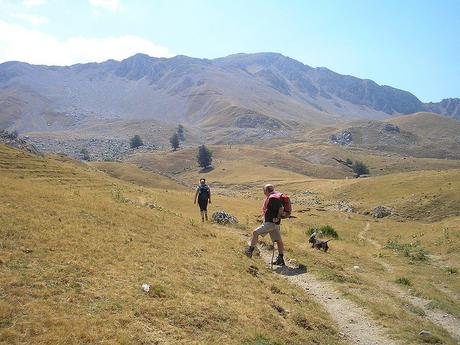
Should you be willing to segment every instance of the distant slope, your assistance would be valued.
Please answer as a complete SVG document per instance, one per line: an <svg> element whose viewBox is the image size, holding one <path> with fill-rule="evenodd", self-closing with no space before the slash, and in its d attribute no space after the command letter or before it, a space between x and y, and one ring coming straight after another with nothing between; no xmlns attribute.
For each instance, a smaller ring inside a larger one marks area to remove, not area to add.
<svg viewBox="0 0 460 345"><path fill-rule="evenodd" d="M177 56L170 58L155 58L140 53L122 61L109 60L102 63L89 63L63 67L25 64L21 62L7 62L0 65L0 100L9 105L0 109L0 124L11 129L15 128L21 131L49 131L82 128L109 120L153 120L209 127L232 128L236 131L252 129L259 132L268 131L275 133L295 128L300 124L312 126L334 123L338 119L364 118L369 119L381 119L395 115L427 110L459 118L458 100L452 99L436 103L424 104L409 92L386 86L381 86L372 81L338 74L325 68L313 68L288 57L275 53L259 53L255 54L237 54L212 60ZM31 102L37 103L31 108Z"/></svg>

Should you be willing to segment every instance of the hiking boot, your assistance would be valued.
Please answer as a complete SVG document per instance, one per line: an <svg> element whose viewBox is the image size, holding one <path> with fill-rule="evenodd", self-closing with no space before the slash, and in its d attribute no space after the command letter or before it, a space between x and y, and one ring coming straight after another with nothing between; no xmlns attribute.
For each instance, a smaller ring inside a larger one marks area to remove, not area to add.
<svg viewBox="0 0 460 345"><path fill-rule="evenodd" d="M249 246L248 246L245 251L245 255L249 258L253 258L252 257L254 250L255 247Z"/></svg>
<svg viewBox="0 0 460 345"><path fill-rule="evenodd" d="M279 255L278 255L277 259L273 262L273 265L284 266L285 266L284 257Z"/></svg>

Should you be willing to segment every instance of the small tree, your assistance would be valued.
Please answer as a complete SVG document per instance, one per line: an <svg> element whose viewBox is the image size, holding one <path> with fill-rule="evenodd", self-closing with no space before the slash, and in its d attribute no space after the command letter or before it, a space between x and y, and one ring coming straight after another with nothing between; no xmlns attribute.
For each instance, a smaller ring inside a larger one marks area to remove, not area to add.
<svg viewBox="0 0 460 345"><path fill-rule="evenodd" d="M183 125L179 124L178 127L177 131L178 137L179 140L183 142L184 141L185 141L184 129Z"/></svg>
<svg viewBox="0 0 460 345"><path fill-rule="evenodd" d="M90 159L89 153L87 149L86 148L82 148L80 151L81 156L83 160L89 161Z"/></svg>
<svg viewBox="0 0 460 345"><path fill-rule="evenodd" d="M198 163L200 167L205 168L211 165L212 161L212 153L205 145L201 145L198 149L197 158Z"/></svg>
<svg viewBox="0 0 460 345"><path fill-rule="evenodd" d="M135 136L130 139L130 147L132 148L136 148L144 145L143 141L142 140L139 135L133 135Z"/></svg>
<svg viewBox="0 0 460 345"><path fill-rule="evenodd" d="M178 133L174 133L171 137L170 139L170 143L173 150L176 151L179 147L180 144L179 139Z"/></svg>
<svg viewBox="0 0 460 345"><path fill-rule="evenodd" d="M362 162L358 161L355 161L352 166L353 171L359 176L366 174L369 174L369 170L367 166Z"/></svg>

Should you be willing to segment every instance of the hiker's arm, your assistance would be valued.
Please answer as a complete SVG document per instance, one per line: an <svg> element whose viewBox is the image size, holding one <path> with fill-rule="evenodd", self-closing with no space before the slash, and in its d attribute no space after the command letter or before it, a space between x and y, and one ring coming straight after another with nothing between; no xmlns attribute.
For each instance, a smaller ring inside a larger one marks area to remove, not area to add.
<svg viewBox="0 0 460 345"><path fill-rule="evenodd" d="M208 198L209 200L209 204L211 204L211 192L209 188L209 194Z"/></svg>
<svg viewBox="0 0 460 345"><path fill-rule="evenodd" d="M198 194L198 190L197 188L194 199L194 204L196 204Z"/></svg>

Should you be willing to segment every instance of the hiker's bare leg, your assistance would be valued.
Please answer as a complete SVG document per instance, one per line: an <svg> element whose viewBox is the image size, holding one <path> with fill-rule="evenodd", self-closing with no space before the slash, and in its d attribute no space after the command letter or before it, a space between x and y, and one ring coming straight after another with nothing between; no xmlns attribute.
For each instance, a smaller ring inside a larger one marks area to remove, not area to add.
<svg viewBox="0 0 460 345"><path fill-rule="evenodd" d="M202 222L204 222L204 211L201 211L201 214Z"/></svg>
<svg viewBox="0 0 460 345"><path fill-rule="evenodd" d="M251 238L251 244L249 244L253 247L255 247L257 245L258 241L258 237L259 235L255 229L253 232L252 240Z"/></svg>
<svg viewBox="0 0 460 345"><path fill-rule="evenodd" d="M208 221L208 218L207 211L204 212L206 221Z"/></svg>
<svg viewBox="0 0 460 345"><path fill-rule="evenodd" d="M282 240L277 240L279 241L275 241L277 242L278 252L279 254L284 255L284 244Z"/></svg>

